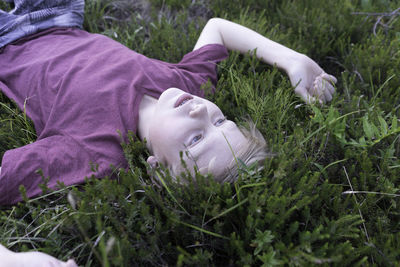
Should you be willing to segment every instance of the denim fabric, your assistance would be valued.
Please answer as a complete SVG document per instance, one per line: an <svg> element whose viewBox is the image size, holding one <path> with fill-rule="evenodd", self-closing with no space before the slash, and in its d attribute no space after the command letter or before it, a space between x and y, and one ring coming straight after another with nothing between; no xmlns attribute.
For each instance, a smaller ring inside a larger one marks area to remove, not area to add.
<svg viewBox="0 0 400 267"><path fill-rule="evenodd" d="M84 0L6 0L6 2L14 2L14 9L8 13L0 9L0 48L18 39L35 33L42 30L53 27L75 27L82 28L84 13Z"/></svg>

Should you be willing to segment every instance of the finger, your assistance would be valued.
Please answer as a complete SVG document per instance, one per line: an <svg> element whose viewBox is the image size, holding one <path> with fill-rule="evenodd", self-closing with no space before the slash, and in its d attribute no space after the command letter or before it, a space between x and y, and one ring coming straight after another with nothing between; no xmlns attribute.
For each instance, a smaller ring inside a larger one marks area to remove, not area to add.
<svg viewBox="0 0 400 267"><path fill-rule="evenodd" d="M316 77L314 81L312 86L308 91L308 93L312 95L314 97L323 101L325 100L320 97L324 94L321 91L321 77Z"/></svg>
<svg viewBox="0 0 400 267"><path fill-rule="evenodd" d="M331 101L332 97L331 89L333 88L331 84L324 80L322 80L322 82L320 90L321 91L323 92L325 99L326 103L327 102Z"/></svg>
<svg viewBox="0 0 400 267"><path fill-rule="evenodd" d="M327 85L326 83L326 87L327 89L330 93L332 96L335 92L335 88L332 84L328 83Z"/></svg>
<svg viewBox="0 0 400 267"><path fill-rule="evenodd" d="M317 96L314 95L314 97L318 98L319 99L324 103L328 102L327 101L325 94L326 93L322 90L321 92L321 90L319 91Z"/></svg>
<svg viewBox="0 0 400 267"><path fill-rule="evenodd" d="M328 81L321 76L316 78L313 85L315 87L312 89L314 93L312 93L313 95L318 96L324 101L324 103L332 100L334 92L335 92L335 88L332 83L331 81ZM332 76L334 79L336 78ZM332 75L327 75L330 76Z"/></svg>
<svg viewBox="0 0 400 267"><path fill-rule="evenodd" d="M328 102L332 100L332 96L330 92L328 92L330 91L326 89L325 91L324 89L324 94L326 102Z"/></svg>
<svg viewBox="0 0 400 267"><path fill-rule="evenodd" d="M312 88L310 88L309 93L316 98L321 100L324 104L326 102L325 91L325 90L322 84L321 83L321 79L317 79L314 83Z"/></svg>
<svg viewBox="0 0 400 267"><path fill-rule="evenodd" d="M320 80L323 82L321 83L323 87L324 87L326 91L329 91L331 95L333 95L335 91L335 86L334 88L333 80L328 80L324 78L322 76L320 77L324 79ZM336 78L334 76L326 74L327 76L332 77L336 82Z"/></svg>
<svg viewBox="0 0 400 267"><path fill-rule="evenodd" d="M337 80L335 76L327 74L328 73L323 73L321 76L322 78L334 84L338 81Z"/></svg>
<svg viewBox="0 0 400 267"><path fill-rule="evenodd" d="M295 89L295 93L303 99L303 101L307 103L308 104L310 104L318 102L321 104L322 104L322 101L320 100L318 100L310 94L309 93L306 88L301 86L297 86Z"/></svg>
<svg viewBox="0 0 400 267"><path fill-rule="evenodd" d="M326 100L329 101L331 100L333 95L335 91L335 88L332 82L326 80L321 78L319 81L319 85L318 85L320 89L318 90L322 90L324 93ZM332 77L334 78L333 75Z"/></svg>

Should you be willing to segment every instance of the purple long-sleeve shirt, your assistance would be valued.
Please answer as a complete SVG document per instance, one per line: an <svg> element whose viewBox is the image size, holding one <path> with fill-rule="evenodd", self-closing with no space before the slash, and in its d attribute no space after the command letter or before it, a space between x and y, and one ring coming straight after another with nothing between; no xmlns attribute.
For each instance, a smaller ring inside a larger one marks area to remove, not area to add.
<svg viewBox="0 0 400 267"><path fill-rule="evenodd" d="M216 44L208 45L187 54L176 64L168 63L146 57L131 50L107 37L74 28L53 28L22 39L16 43L7 45L0 54L0 90L10 98L14 100L20 108L25 110L34 123L38 138L34 143L8 151L3 155L0 182L0 204L12 204L21 200L18 187L24 184L29 198L42 192L38 186L42 181L41 176L35 172L40 168L44 176L50 178L48 184L49 188L57 188L57 181L69 185L82 183L87 176L103 177L111 174L111 166L126 168L127 164L120 145L121 141L118 131L122 132L122 138L126 138L128 131L136 132L137 128L139 104L144 94L158 98L163 91L171 87L176 87L196 95L203 96L201 85L210 80L215 84L217 79L216 64L227 56L227 51L224 46ZM97 172L92 171L93 164L98 165Z"/></svg>

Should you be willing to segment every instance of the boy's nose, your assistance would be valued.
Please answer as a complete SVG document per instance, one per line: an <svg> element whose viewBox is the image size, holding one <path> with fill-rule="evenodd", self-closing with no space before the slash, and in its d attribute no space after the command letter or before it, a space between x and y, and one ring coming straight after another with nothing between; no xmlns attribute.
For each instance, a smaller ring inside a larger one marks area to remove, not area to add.
<svg viewBox="0 0 400 267"><path fill-rule="evenodd" d="M189 116L194 118L195 117L201 117L207 114L207 109L205 105L203 104L196 104L189 113Z"/></svg>

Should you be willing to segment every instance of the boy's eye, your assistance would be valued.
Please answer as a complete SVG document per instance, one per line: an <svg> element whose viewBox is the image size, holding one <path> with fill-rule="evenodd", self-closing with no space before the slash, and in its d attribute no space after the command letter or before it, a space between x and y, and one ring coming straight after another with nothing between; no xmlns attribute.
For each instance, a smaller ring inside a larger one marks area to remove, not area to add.
<svg viewBox="0 0 400 267"><path fill-rule="evenodd" d="M199 141L202 137L202 135L200 134L198 135L197 135L190 141L189 146L193 145Z"/></svg>
<svg viewBox="0 0 400 267"><path fill-rule="evenodd" d="M224 118L222 118L218 120L215 122L215 126L219 126L226 120L225 116Z"/></svg>

